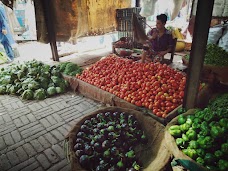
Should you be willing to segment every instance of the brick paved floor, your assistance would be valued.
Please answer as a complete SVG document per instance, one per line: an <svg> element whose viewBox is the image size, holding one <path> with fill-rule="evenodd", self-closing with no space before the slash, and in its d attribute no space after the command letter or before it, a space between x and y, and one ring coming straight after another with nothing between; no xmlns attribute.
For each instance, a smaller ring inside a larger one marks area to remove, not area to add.
<svg viewBox="0 0 228 171"><path fill-rule="evenodd" d="M0 98L0 171L44 171L66 171L70 170L70 166L65 158L63 148L63 141L68 132L81 116L91 112L102 106L102 104L76 94L72 92L68 92L68 93L43 100L44 101L24 101L15 96L1 95Z"/></svg>

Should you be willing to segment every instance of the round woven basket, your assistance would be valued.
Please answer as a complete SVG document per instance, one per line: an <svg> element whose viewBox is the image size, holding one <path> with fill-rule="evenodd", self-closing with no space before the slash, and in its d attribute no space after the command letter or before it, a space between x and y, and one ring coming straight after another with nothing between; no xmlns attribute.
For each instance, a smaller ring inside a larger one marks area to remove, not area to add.
<svg viewBox="0 0 228 171"><path fill-rule="evenodd" d="M144 145L141 144L137 145L135 151L136 151L136 155L139 159L142 164L144 169L142 170L147 171L160 171L165 170L165 169L168 164L170 160L171 154L168 150L165 143L164 136L165 127L157 121L152 118L149 116L147 116L141 112L129 109L122 108L116 107L107 107L109 108L104 108L88 114L81 119L76 124L69 133L66 139L68 142L68 149L67 156L66 156L69 160L71 164L71 170L74 171L85 171L85 169L81 168L81 167L73 149L74 145L75 145L76 135L79 130L81 125L85 120L90 118L101 112L108 112L108 111L112 112L116 111L121 112L125 112L128 114L134 115L142 127L148 139L148 143Z"/></svg>
<svg viewBox="0 0 228 171"><path fill-rule="evenodd" d="M202 169L199 169L203 171L208 169L206 169L206 168L198 164L197 162L186 155L180 150L179 149L177 145L176 144L175 138L170 134L168 130L169 130L169 129L172 125L176 125L178 122L178 117L175 117L175 118L171 120L172 121L168 123L165 129L165 137L166 145L168 149L176 159L181 159L188 160L192 162L196 165L199 166L197 167ZM183 115L185 116L189 115L194 114L195 109L191 109L189 110L185 113Z"/></svg>

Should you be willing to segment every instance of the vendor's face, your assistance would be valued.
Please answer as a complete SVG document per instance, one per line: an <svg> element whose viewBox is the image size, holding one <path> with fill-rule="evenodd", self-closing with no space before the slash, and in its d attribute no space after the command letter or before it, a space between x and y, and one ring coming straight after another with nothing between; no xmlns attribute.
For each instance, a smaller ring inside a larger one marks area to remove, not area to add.
<svg viewBox="0 0 228 171"><path fill-rule="evenodd" d="M159 30L164 28L165 27L165 23L161 22L163 21L157 20L156 23L156 28Z"/></svg>

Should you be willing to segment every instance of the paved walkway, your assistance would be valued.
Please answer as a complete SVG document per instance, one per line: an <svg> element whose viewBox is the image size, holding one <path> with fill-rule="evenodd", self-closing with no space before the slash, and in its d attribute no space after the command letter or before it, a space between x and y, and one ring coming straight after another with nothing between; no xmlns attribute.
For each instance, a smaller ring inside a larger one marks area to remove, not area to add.
<svg viewBox="0 0 228 171"><path fill-rule="evenodd" d="M73 92L70 92L40 101L25 101L16 96L0 95L0 171L60 171L70 171L70 166L64 156L63 145L64 138L73 126L83 115L91 112L103 105L92 100L79 95ZM19 45L18 49L21 57L16 58L13 63L22 63L22 62L34 59L50 64L56 63L51 60L51 51L49 45L36 42L29 42ZM91 59L96 52L90 52L90 57L86 57L86 53L83 60L77 53L65 58L61 58L62 61L75 60L76 63L82 63ZM0 67L5 67L9 64L2 64ZM100 54L108 52L98 52L97 57Z"/></svg>
<svg viewBox="0 0 228 171"><path fill-rule="evenodd" d="M0 96L0 171L33 171L31 170L39 171L66 171L70 170L70 166L65 158L63 148L63 142L64 138L72 127L83 115L91 112L102 106L101 104L71 92L40 101L24 101L15 96L7 96L9 95Z"/></svg>

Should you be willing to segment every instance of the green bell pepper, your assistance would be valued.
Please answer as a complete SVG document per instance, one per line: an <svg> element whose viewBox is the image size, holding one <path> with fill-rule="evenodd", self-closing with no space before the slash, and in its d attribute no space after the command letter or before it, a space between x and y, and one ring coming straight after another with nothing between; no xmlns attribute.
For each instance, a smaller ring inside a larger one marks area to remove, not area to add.
<svg viewBox="0 0 228 171"><path fill-rule="evenodd" d="M210 133L213 138L215 138L223 136L224 132L222 128L219 126L212 126L211 129Z"/></svg>
<svg viewBox="0 0 228 171"><path fill-rule="evenodd" d="M198 147L199 146L197 141L195 140L191 140L189 143L188 147L192 149L197 149Z"/></svg>
<svg viewBox="0 0 228 171"><path fill-rule="evenodd" d="M221 146L221 150L223 153L228 155L228 143L223 143Z"/></svg>
<svg viewBox="0 0 228 171"><path fill-rule="evenodd" d="M178 124L181 125L185 123L187 119L185 116L181 115L179 115L178 118Z"/></svg>
<svg viewBox="0 0 228 171"><path fill-rule="evenodd" d="M193 119L191 118L187 118L186 123L187 124L189 124L191 126L193 122Z"/></svg>
<svg viewBox="0 0 228 171"><path fill-rule="evenodd" d="M212 147L213 139L209 136L205 136L207 137L199 137L197 140L198 143L200 147L204 149L208 149Z"/></svg>
<svg viewBox="0 0 228 171"><path fill-rule="evenodd" d="M200 128L200 124L198 123L192 123L192 128L196 130L196 129Z"/></svg>
<svg viewBox="0 0 228 171"><path fill-rule="evenodd" d="M200 157L204 158L205 154L206 154L204 149L196 149L197 155Z"/></svg>
<svg viewBox="0 0 228 171"><path fill-rule="evenodd" d="M202 121L202 119L198 118L194 118L193 121L193 123L200 124Z"/></svg>
<svg viewBox="0 0 228 171"><path fill-rule="evenodd" d="M186 156L188 153L188 149L183 149L182 151Z"/></svg>
<svg viewBox="0 0 228 171"><path fill-rule="evenodd" d="M186 133L186 134L190 141L191 140L195 140L197 136L196 131L192 130L188 130Z"/></svg>
<svg viewBox="0 0 228 171"><path fill-rule="evenodd" d="M196 159L197 155L196 150L194 149L187 149L187 156L188 156L193 159Z"/></svg>
<svg viewBox="0 0 228 171"><path fill-rule="evenodd" d="M203 111L198 111L195 113L195 117L200 118L198 119L203 119L205 114Z"/></svg>
<svg viewBox="0 0 228 171"><path fill-rule="evenodd" d="M189 138L185 135L187 134L182 134L182 138L184 142L188 142L189 140Z"/></svg>
<svg viewBox="0 0 228 171"><path fill-rule="evenodd" d="M219 118L223 118L224 116L224 110L226 109L222 108L218 108L217 110L216 108L216 113Z"/></svg>
<svg viewBox="0 0 228 171"><path fill-rule="evenodd" d="M216 158L213 154L210 153L206 153L204 157L204 159L205 163L209 164L213 164L211 163L215 162Z"/></svg>
<svg viewBox="0 0 228 171"><path fill-rule="evenodd" d="M209 129L208 123L205 121L204 120L201 124L200 128L201 130L205 130Z"/></svg>
<svg viewBox="0 0 228 171"><path fill-rule="evenodd" d="M177 138L176 141L177 146L181 147L182 146L184 145L184 142L182 138Z"/></svg>
<svg viewBox="0 0 228 171"><path fill-rule="evenodd" d="M172 136L176 137L180 137L181 135L181 130L169 130L169 132Z"/></svg>
<svg viewBox="0 0 228 171"><path fill-rule="evenodd" d="M196 162L202 165L204 165L204 159L200 157L197 157L196 160Z"/></svg>
<svg viewBox="0 0 228 171"><path fill-rule="evenodd" d="M228 129L228 118L223 118L219 120L219 125L222 127L226 127L224 128Z"/></svg>
<svg viewBox="0 0 228 171"><path fill-rule="evenodd" d="M216 121L213 121L209 123L209 127L211 127L217 125L218 125Z"/></svg>
<svg viewBox="0 0 228 171"><path fill-rule="evenodd" d="M204 116L204 120L208 122L212 120L213 120L214 116L214 115L212 111L208 111Z"/></svg>
<svg viewBox="0 0 228 171"><path fill-rule="evenodd" d="M181 114L186 112L186 109L182 107L181 107L177 110L178 114Z"/></svg>
<svg viewBox="0 0 228 171"><path fill-rule="evenodd" d="M188 131L191 126L191 125L187 123L183 123L185 124L180 125L180 130L184 132Z"/></svg>
<svg viewBox="0 0 228 171"><path fill-rule="evenodd" d="M176 137L180 137L181 136L181 132L180 127L179 125L174 125L169 128L169 132L172 136Z"/></svg>
<svg viewBox="0 0 228 171"><path fill-rule="evenodd" d="M204 129L200 131L199 134L200 135L205 137L206 136L210 134L210 130L208 129Z"/></svg>
<svg viewBox="0 0 228 171"><path fill-rule="evenodd" d="M218 162L218 164L219 170L223 171L228 170L228 161L226 160L220 159Z"/></svg>
<svg viewBox="0 0 228 171"><path fill-rule="evenodd" d="M215 156L219 159L223 156L223 152L220 150L218 150L214 152Z"/></svg>
<svg viewBox="0 0 228 171"><path fill-rule="evenodd" d="M193 115L187 115L187 119L194 120L195 116Z"/></svg>
<svg viewBox="0 0 228 171"><path fill-rule="evenodd" d="M171 126L170 126L169 130L175 130L180 129L180 126L178 125L173 125Z"/></svg>

